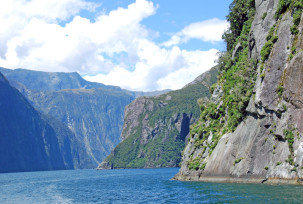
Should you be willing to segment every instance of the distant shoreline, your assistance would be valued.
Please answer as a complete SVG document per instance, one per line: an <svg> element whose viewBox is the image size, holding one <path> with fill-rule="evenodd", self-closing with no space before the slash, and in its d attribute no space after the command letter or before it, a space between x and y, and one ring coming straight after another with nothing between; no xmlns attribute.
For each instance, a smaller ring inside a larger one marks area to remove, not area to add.
<svg viewBox="0 0 303 204"><path fill-rule="evenodd" d="M95 168L95 170L117 170L132 169L165 169L172 168L176 168L180 169L180 167L150 167L136 168L137 167L129 168L97 168L99 167Z"/></svg>

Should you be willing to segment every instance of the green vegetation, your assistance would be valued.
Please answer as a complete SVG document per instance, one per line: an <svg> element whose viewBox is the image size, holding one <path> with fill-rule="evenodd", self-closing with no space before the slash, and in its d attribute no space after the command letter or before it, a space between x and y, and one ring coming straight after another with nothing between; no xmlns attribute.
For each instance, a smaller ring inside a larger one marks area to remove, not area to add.
<svg viewBox="0 0 303 204"><path fill-rule="evenodd" d="M297 169L295 167L291 169L292 173L293 171L296 172L297 172Z"/></svg>
<svg viewBox="0 0 303 204"><path fill-rule="evenodd" d="M279 1L275 15L275 18L278 19L283 15L280 14L283 14L288 8L290 6L291 0L279 0Z"/></svg>
<svg viewBox="0 0 303 204"><path fill-rule="evenodd" d="M222 135L228 132L233 132L239 123L245 116L245 109L253 92L253 88L256 77L256 70L254 62L248 59L248 51L246 47L238 56L238 61L230 65L229 69L222 70L224 67L220 67L224 74L220 76L219 83L221 85L224 92L222 99L223 103L219 105L213 102L204 104L201 105L200 121L191 127L191 136L198 134L199 138L195 142L195 147L201 146L210 135L212 132L212 143L207 146L213 151Z"/></svg>
<svg viewBox="0 0 303 204"><path fill-rule="evenodd" d="M237 39L242 33L243 30L247 30L249 31L252 20L255 13L255 1L253 0L234 0L230 5L229 9L230 9L229 15L227 17L228 22L229 21L230 25L229 29L224 33L222 37L225 41L227 44L227 50L230 51L234 49L232 48L236 45Z"/></svg>
<svg viewBox="0 0 303 204"><path fill-rule="evenodd" d="M300 25L301 16L303 9L303 4L302 0L292 0L291 3L291 8L293 12L293 24L290 29L291 29L291 33L296 36L297 36L299 32L298 27L299 23Z"/></svg>
<svg viewBox="0 0 303 204"><path fill-rule="evenodd" d="M277 162L276 165L277 166L281 165L281 162Z"/></svg>
<svg viewBox="0 0 303 204"><path fill-rule="evenodd" d="M267 166L265 166L264 169L267 170L270 168Z"/></svg>
<svg viewBox="0 0 303 204"><path fill-rule="evenodd" d="M114 149L114 153L107 157L106 160L112 164L114 168L142 168L147 166L151 166L155 167L157 166L161 167L176 166L181 160L181 152L184 147L184 141L175 137L179 134L175 128L170 134L165 137L164 132L160 134L156 137L152 139L149 143L145 144L141 143L142 122L144 117L143 113L139 119L140 123L136 131L121 143Z"/></svg>
<svg viewBox="0 0 303 204"><path fill-rule="evenodd" d="M292 59L297 52L296 49L296 47L292 47L291 52L288 57L290 61Z"/></svg>
<svg viewBox="0 0 303 204"><path fill-rule="evenodd" d="M266 12L264 13L263 14L261 18L262 18L263 21L266 17L267 15L267 12Z"/></svg>
<svg viewBox="0 0 303 204"><path fill-rule="evenodd" d="M210 155L213 151L223 134L234 131L239 123L246 117L245 110L253 93L253 87L254 87L257 74L256 69L256 61L248 58L248 48L249 34L255 11L254 0L245 1L243 0L234 0L230 6L230 12L226 19L231 23L229 29L224 33L222 37L227 44L227 52L221 53L219 59L218 64L220 72L217 84L223 89L223 94L220 99L221 103L205 101L200 103L200 108L201 112L199 121L191 126L190 133L191 137L196 137L194 144L195 148L201 148L204 153L208 147ZM234 48L239 43L244 47L235 58L231 60L231 54ZM195 158L190 161L194 162L200 161L200 164L203 163L203 159L197 160ZM239 158L233 163L235 164L241 161L244 158ZM210 141L209 136L213 136ZM211 90L214 90L214 85Z"/></svg>
<svg viewBox="0 0 303 204"><path fill-rule="evenodd" d="M287 106L284 104L282 104L283 112L286 112L287 110Z"/></svg>
<svg viewBox="0 0 303 204"><path fill-rule="evenodd" d="M293 19L294 25L298 26L300 22L300 19L303 7L303 1L301 0L279 0L278 6L275 14L275 18L277 19L281 18L282 14L288 10L294 11L293 12Z"/></svg>
<svg viewBox="0 0 303 204"><path fill-rule="evenodd" d="M294 138L294 134L291 130L287 129L284 129L283 134L284 132L285 137L288 142L289 149L292 155L294 152L293 148Z"/></svg>
<svg viewBox="0 0 303 204"><path fill-rule="evenodd" d="M199 103L201 111L200 118L198 122L191 126L190 134L192 138L195 138L194 143L194 147L200 149L204 152L208 149L210 155L221 138L225 133L233 132L239 124L246 116L246 109L251 96L253 96L253 89L257 74L257 62L248 58L248 43L251 25L255 12L255 8L254 1L234 0L230 6L230 12L227 18L230 24L229 29L224 33L222 37L227 44L227 51L220 54L218 65L220 70L217 84L211 87L212 92L216 86L220 87L223 93L220 97L219 101L206 101ZM278 21L275 25L271 27L266 38L267 41L262 48L260 52L261 58L259 73L262 80L265 76L264 68L274 46L278 39L277 31L280 20L279 20L283 13L290 9L296 14L294 17L294 24L297 28L300 22L302 0L280 0L278 6L275 16ZM292 134L286 130L286 137L289 143L291 154L288 161L291 165L293 162L293 143ZM238 43L242 44L243 48L235 58L231 59L232 52ZM206 161L202 159L192 158L192 166L198 166L201 170L201 164ZM284 92L283 79L276 91L277 95L281 98ZM290 53L294 55L298 52L293 46ZM275 127L269 130L271 135L275 133ZM264 13L261 18L264 20L268 13ZM241 158L234 161L234 165L241 161ZM274 144L272 153L275 154L276 147ZM284 104L283 111L288 110ZM269 72L269 67L265 69Z"/></svg>
<svg viewBox="0 0 303 204"><path fill-rule="evenodd" d="M139 124L136 128L132 129L130 135L125 135L127 138L116 147L111 155L104 160L115 168L132 168L155 167L168 167L177 166L181 160L181 152L185 146L185 137L189 131L190 122L198 119L200 112L199 107L197 104L198 99L208 97L210 96L209 89L210 86L217 81L218 68L214 68L209 71L204 79L203 83L193 84L182 89L158 96L154 97L146 97L144 107L145 107L138 120ZM175 125L177 115L179 117L189 117L183 121L187 120L186 124L182 124L181 134ZM201 165L200 161L194 161L188 164L191 169L199 169ZM148 138L143 139L142 133L145 128L152 129L151 134L146 136ZM147 124L143 124L144 118L148 118ZM152 105L152 111L148 107Z"/></svg>
<svg viewBox="0 0 303 204"><path fill-rule="evenodd" d="M189 162L188 165L189 169L192 170L199 170L200 166L200 163L199 158L197 158L194 160Z"/></svg>
<svg viewBox="0 0 303 204"><path fill-rule="evenodd" d="M294 54L296 54L296 47L292 47L291 49L291 53Z"/></svg>
<svg viewBox="0 0 303 204"><path fill-rule="evenodd" d="M280 19L283 13L287 11L291 11L292 13L293 20L293 24L290 29L291 32L294 36L294 42L296 42L299 32L298 27L300 23L301 19L301 15L303 10L303 1L301 0L279 0L278 6L276 11L275 16L276 19ZM288 59L291 60L294 56L296 53L295 47L293 47L291 52L289 55Z"/></svg>
<svg viewBox="0 0 303 204"><path fill-rule="evenodd" d="M279 84L276 91L279 97L282 97L284 90L284 88L282 84Z"/></svg>
<svg viewBox="0 0 303 204"><path fill-rule="evenodd" d="M263 47L262 46L261 52L261 56L262 62L265 62L268 58L270 54L274 44L275 44L276 41L277 43L278 37L276 34L275 25L270 29L270 30L266 38L267 40L267 41Z"/></svg>
<svg viewBox="0 0 303 204"><path fill-rule="evenodd" d="M290 154L287 160L285 161L289 163L289 164L294 166L295 165L294 160L294 151L293 147L294 141L294 134L292 130L288 129L284 129L283 132L284 135L288 143Z"/></svg>
<svg viewBox="0 0 303 204"><path fill-rule="evenodd" d="M233 164L234 166L239 163L241 162L239 161L241 161L245 158L242 157L237 159L236 159Z"/></svg>
<svg viewBox="0 0 303 204"><path fill-rule="evenodd" d="M293 156L292 155L288 155L288 159L286 160L284 160L290 164L290 165L294 166L295 165Z"/></svg>
<svg viewBox="0 0 303 204"><path fill-rule="evenodd" d="M206 166L206 163L204 163L201 165L201 169L204 170Z"/></svg>
<svg viewBox="0 0 303 204"><path fill-rule="evenodd" d="M259 73L262 73L264 69L264 64L263 62L260 66Z"/></svg>
<svg viewBox="0 0 303 204"><path fill-rule="evenodd" d="M275 15L276 20L281 19L283 13L287 11L291 11L292 13L293 20L293 24L290 29L292 34L294 35L294 42L296 42L299 33L298 26L300 24L301 16L303 9L303 1L301 0L279 0L279 1ZM263 62L265 62L268 58L274 44L277 39L273 32L275 27L273 26L270 31L267 37L267 41L263 47L261 51L261 57ZM296 48L297 47L293 46L290 53L288 57L289 60L291 60L297 52L296 53ZM286 49L289 49L289 45L288 48Z"/></svg>
<svg viewBox="0 0 303 204"><path fill-rule="evenodd" d="M222 97L223 104L219 106L215 103L209 103L201 104L201 113L199 122L192 126L191 131L192 136L196 134L199 134L199 139L195 141L195 146L197 147L202 145L204 141L208 139L209 135L213 133L212 143L207 146L212 150L215 148L219 140L224 133L233 132L238 124L245 116L245 109L253 92L253 89L256 77L256 61L248 59L248 41L249 33L255 10L254 9L254 4L250 1L234 1L230 7L231 12L228 18L230 21L237 18L241 23L244 18L245 20L241 26L235 25L231 22L232 27L222 36L228 44L234 43L232 47L240 41L244 48L234 60L231 60L231 54L232 50L221 54L219 61L220 74L218 84L221 85L224 93ZM238 18L238 14L236 13L239 9L247 11L240 21ZM226 38L225 37L232 33L238 35L235 41ZM244 8L239 8L244 6Z"/></svg>
<svg viewBox="0 0 303 204"><path fill-rule="evenodd" d="M157 104L165 103L169 104L168 108L167 106L163 108L155 107L157 111L152 111L149 116L149 122L148 122L151 127L154 127L156 123L159 119L164 119L167 117L171 117L175 114L184 112L185 113L193 113L195 117L199 117L199 108L197 107L197 103L198 99L202 97L208 96L210 95L209 90L207 87L200 84L197 85L195 85L181 89L177 91L170 92L168 95L171 96L171 100L167 101L165 99L167 95L168 94L165 94L159 97L155 97L149 98L155 104ZM217 78L216 77L211 79L213 81L209 82L212 84L216 82ZM218 71L216 70L212 75L212 76L216 76Z"/></svg>

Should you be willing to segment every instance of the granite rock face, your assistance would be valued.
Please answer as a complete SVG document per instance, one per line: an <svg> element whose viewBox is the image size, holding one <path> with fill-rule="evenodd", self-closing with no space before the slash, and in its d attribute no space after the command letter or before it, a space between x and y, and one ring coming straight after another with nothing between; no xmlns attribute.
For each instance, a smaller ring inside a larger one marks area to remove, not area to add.
<svg viewBox="0 0 303 204"><path fill-rule="evenodd" d="M245 118L239 124L234 132L225 134L221 138L213 151L210 154L207 149L201 157L202 150L194 146L196 137L191 138L184 151L182 166L179 172L174 179L185 180L210 181L221 182L238 182L302 184L303 176L303 127L302 123L303 117L303 83L303 67L302 40L302 25L299 26L299 30L298 41L294 41L293 36L290 31L290 28L293 24L291 12L285 12L277 21L274 16L278 4L278 0L255 0L256 10L250 33L249 46L249 57L257 60L259 71L254 89L255 95L252 96L245 112ZM271 51L268 59L262 64L261 54L261 50L267 40L266 38L270 29L274 25L276 25L276 34L278 38ZM194 170L189 168L188 162L192 158L201 158L205 164L204 169ZM297 47L297 51L292 59L289 58L290 52L290 47ZM261 77L261 65L265 68ZM267 15L263 15L266 11ZM220 102L220 99L215 99Z"/></svg>
<svg viewBox="0 0 303 204"><path fill-rule="evenodd" d="M99 165L98 169L127 168L135 168L174 167L178 166L181 159L181 152L185 145L189 132L189 126L199 118L199 109L197 103L197 99L205 97L209 97L209 88L217 79L217 69L216 67L198 77L191 83L179 90L170 92L159 96L151 97L139 97L125 108L125 113L123 130L121 135L122 141L103 162Z"/></svg>

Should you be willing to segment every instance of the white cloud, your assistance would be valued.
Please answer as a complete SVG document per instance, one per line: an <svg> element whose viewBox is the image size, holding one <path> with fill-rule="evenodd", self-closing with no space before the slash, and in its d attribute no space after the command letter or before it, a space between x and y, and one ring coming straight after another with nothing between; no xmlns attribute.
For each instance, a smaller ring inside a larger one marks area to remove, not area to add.
<svg viewBox="0 0 303 204"><path fill-rule="evenodd" d="M64 20L79 13L79 11L83 9L93 11L97 5L93 3L86 2L83 0L42 0L44 1L38 0L8 0L1 2L0 13L1 18L6 17L6 18L17 19L17 18L25 20L32 17L38 17L47 20L51 20L56 21L57 19Z"/></svg>
<svg viewBox="0 0 303 204"><path fill-rule="evenodd" d="M84 78L89 81L102 82L106 84L117 85L127 89L140 91L143 90L147 91L169 89L180 89L186 84L194 80L200 74L208 70L215 65L216 54L218 51L214 49L207 51L191 51L181 50L177 47L173 47L172 49L162 49L149 41L149 45L144 45L144 47L139 54L141 55L141 61L136 64L134 71L128 71L127 68L118 66L108 74L101 74L94 76L85 76Z"/></svg>
<svg viewBox="0 0 303 204"><path fill-rule="evenodd" d="M202 41L214 43L220 41L222 41L222 37L221 39L223 33L227 28L229 24L226 20L222 20L214 18L215 19L212 19L200 22L193 23L186 27L182 30L176 34L171 37L171 39L166 42L163 43L163 46L169 47L175 45L188 42L191 39L197 39Z"/></svg>
<svg viewBox="0 0 303 204"><path fill-rule="evenodd" d="M95 11L97 4L88 3L82 0L8 0L0 2L0 22L1 26L0 33L0 66L10 68L24 68L45 71L61 71L68 72L75 71L86 75L85 79L113 85L117 85L127 89L148 91L153 90L180 88L214 65L216 50L202 51L191 51L181 50L177 45L185 42L192 38L208 41L217 41L222 32L221 28L225 21L215 20L191 24L172 37L169 47L163 47L150 40L155 33L141 24L142 20L156 13L157 6L147 0L137 0L126 8L119 8L108 13L100 13L94 21L78 16L81 10ZM206 35L202 28L209 29ZM60 23L69 20L64 26Z"/></svg>
<svg viewBox="0 0 303 204"><path fill-rule="evenodd" d="M76 15L81 9L92 10L95 5L81 0L32 0L30 1L10 0L7 5L5 2L0 3L0 7L6 11L0 14L0 22L6 22L5 30L0 31L0 39L2 43L0 46L0 66L11 68L21 67L45 71L77 71L81 73L108 72L113 66L110 59L105 59L102 54L112 55L123 51L128 53L132 58L136 59L136 40L148 37L148 31L139 23L145 18L155 13L156 9L152 2L144 0L138 0L126 8L119 8L110 12L108 15L102 14L96 18L94 22ZM62 26L57 21L64 20L70 17L74 17L69 24Z"/></svg>

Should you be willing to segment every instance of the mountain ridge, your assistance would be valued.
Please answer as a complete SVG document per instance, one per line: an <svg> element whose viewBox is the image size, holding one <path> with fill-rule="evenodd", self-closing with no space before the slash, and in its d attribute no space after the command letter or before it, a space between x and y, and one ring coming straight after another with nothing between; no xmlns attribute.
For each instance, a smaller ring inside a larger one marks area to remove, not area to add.
<svg viewBox="0 0 303 204"><path fill-rule="evenodd" d="M29 89L35 91L57 91L65 89L81 89L102 88L106 88L116 90L120 90L120 87L113 86L109 86L99 83L89 82L84 79L76 72L67 73L63 72L47 72L30 70L21 68L15 69L8 69L0 67L0 71L4 74L9 81L15 81L21 83Z"/></svg>

